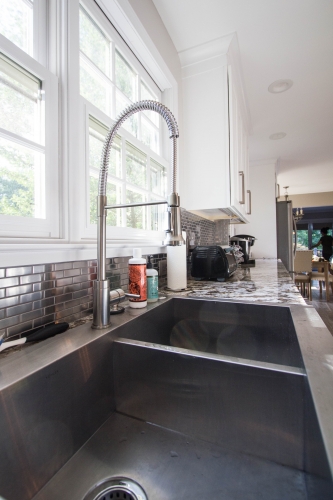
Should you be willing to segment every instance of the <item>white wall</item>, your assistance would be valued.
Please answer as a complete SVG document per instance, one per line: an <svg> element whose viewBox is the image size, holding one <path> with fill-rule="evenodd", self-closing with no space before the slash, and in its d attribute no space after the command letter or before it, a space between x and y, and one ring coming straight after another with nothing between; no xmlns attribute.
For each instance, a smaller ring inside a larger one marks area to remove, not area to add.
<svg viewBox="0 0 333 500"><path fill-rule="evenodd" d="M250 166L250 180L252 199L252 212L249 224L241 225L237 226L238 234L248 234L256 237L257 240L252 248L252 258L277 258L276 223L276 203L275 180L276 165L275 162L266 164L262 163Z"/></svg>
<svg viewBox="0 0 333 500"><path fill-rule="evenodd" d="M296 195L289 195L289 199L291 200L294 208L314 207L325 206L333 206L333 193L331 190L330 192L312 193ZM279 199L284 200L284 196Z"/></svg>

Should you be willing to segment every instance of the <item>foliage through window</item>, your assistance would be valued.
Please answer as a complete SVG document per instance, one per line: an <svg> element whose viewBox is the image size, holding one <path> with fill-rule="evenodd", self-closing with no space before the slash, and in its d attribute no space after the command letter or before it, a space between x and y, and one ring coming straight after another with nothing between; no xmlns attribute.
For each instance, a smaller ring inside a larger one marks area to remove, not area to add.
<svg viewBox="0 0 333 500"><path fill-rule="evenodd" d="M33 54L33 0L0 0L0 33L28 54L32 56Z"/></svg>
<svg viewBox="0 0 333 500"><path fill-rule="evenodd" d="M41 81L2 54L0 54L0 127L1 131L0 144L0 213L5 215L41 218L45 218L45 158L44 135L44 108L41 91Z"/></svg>
<svg viewBox="0 0 333 500"><path fill-rule="evenodd" d="M140 100L160 100L159 90L151 91L152 82L146 83L149 79L142 67L134 64L112 38L112 31L102 28L87 9L85 2L80 8L80 94L89 104L89 172L90 224L96 223L96 200L102 145L108 130L106 124L110 118L114 120L129 105ZM142 203L149 201L161 201L166 198L167 186L167 163L159 156L161 143L161 122L160 115L152 110L133 114L126 120L113 144L108 174L107 191L108 204ZM108 210L107 225L112 226L159 230L164 229L165 207L159 206ZM100 111L107 116L102 121ZM98 109L94 117L94 106ZM129 134L122 133L124 128Z"/></svg>

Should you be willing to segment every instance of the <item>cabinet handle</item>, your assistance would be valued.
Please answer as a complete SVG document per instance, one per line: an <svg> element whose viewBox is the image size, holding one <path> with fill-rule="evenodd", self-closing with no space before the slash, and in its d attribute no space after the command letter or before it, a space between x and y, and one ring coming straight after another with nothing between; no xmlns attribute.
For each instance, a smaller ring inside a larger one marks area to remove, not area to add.
<svg viewBox="0 0 333 500"><path fill-rule="evenodd" d="M239 175L241 178L241 199L239 201L240 204L245 204L245 186L244 177L244 173L243 171L239 171Z"/></svg>
<svg viewBox="0 0 333 500"><path fill-rule="evenodd" d="M251 191L249 190L247 190L248 200L248 207L247 214L250 215L252 210L252 204L251 195Z"/></svg>
<svg viewBox="0 0 333 500"><path fill-rule="evenodd" d="M277 198L280 198L280 184L277 183L276 185L277 187Z"/></svg>

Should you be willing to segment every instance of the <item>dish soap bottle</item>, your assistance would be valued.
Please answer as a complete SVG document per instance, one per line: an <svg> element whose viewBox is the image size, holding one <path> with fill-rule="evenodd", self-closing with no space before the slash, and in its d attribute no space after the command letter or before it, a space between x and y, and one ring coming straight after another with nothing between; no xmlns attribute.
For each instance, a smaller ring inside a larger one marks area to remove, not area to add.
<svg viewBox="0 0 333 500"><path fill-rule="evenodd" d="M147 306L147 288L146 265L146 259L142 258L142 253L140 248L133 248L133 258L129 259L129 294L136 294L142 296L139 298L130 298L129 303L130 307L135 308L142 308Z"/></svg>
<svg viewBox="0 0 333 500"><path fill-rule="evenodd" d="M151 261L151 256L148 256L147 271L146 270L147 282L147 302L156 302L158 299L158 272L154 269L153 269Z"/></svg>

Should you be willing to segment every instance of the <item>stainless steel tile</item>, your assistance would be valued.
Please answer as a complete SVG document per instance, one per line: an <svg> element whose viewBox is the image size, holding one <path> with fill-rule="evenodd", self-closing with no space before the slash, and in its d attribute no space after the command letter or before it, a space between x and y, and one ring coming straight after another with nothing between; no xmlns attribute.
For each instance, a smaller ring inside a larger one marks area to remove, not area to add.
<svg viewBox="0 0 333 500"><path fill-rule="evenodd" d="M41 290L47 290L53 288L55 288L55 281L51 280L52 281L42 281L41 284Z"/></svg>
<svg viewBox="0 0 333 500"><path fill-rule="evenodd" d="M2 329L7 328L16 324L20 322L20 320L19 316L12 316L14 317L7 318L0 320L0 329Z"/></svg>
<svg viewBox="0 0 333 500"><path fill-rule="evenodd" d="M44 309L39 309L41 310L37 310L25 313L26 314L21 314L21 316L20 317L22 322L25 321L27 321L35 319L39 317L43 317L44 315Z"/></svg>
<svg viewBox="0 0 333 500"><path fill-rule="evenodd" d="M56 287L60 286L71 285L73 281L72 282L73 278L69 277L67 278L57 279L55 283Z"/></svg>
<svg viewBox="0 0 333 500"><path fill-rule="evenodd" d="M27 303L25 304L18 305L16 306L7 308L7 317L8 317L21 314L32 310L32 303Z"/></svg>
<svg viewBox="0 0 333 500"><path fill-rule="evenodd" d="M20 334L23 334L27 332L33 328L32 323L32 321L27 321L29 322L19 323L18 325L8 328L8 337Z"/></svg>
<svg viewBox="0 0 333 500"><path fill-rule="evenodd" d="M69 293L61 295L55 297L55 303L57 304L68 301L68 300L72 300L73 296L73 294Z"/></svg>
<svg viewBox="0 0 333 500"><path fill-rule="evenodd" d="M64 293L63 287L58 287L60 288L51 288L47 290L45 290L44 294L45 298L52 297L57 297L55 296L63 295Z"/></svg>
<svg viewBox="0 0 333 500"><path fill-rule="evenodd" d="M64 308L66 309L71 307L78 306L80 303L80 299L74 299L69 301L68 301L64 303Z"/></svg>
<svg viewBox="0 0 333 500"><path fill-rule="evenodd" d="M73 293L73 297L74 299L83 297L88 295L87 292L87 290L81 290Z"/></svg>
<svg viewBox="0 0 333 500"><path fill-rule="evenodd" d="M66 293L70 293L75 292L79 290L81 290L82 287L81 284L72 284L68 286L66 286L64 287L63 292Z"/></svg>
<svg viewBox="0 0 333 500"><path fill-rule="evenodd" d="M45 271L45 265L36 265L38 266L33 266L33 274L42 273L46 272Z"/></svg>
<svg viewBox="0 0 333 500"><path fill-rule="evenodd" d="M87 261L75 261L77 262L73 262L73 268L79 268L86 267L87 265Z"/></svg>
<svg viewBox="0 0 333 500"><path fill-rule="evenodd" d="M82 275L71 278L73 279L73 283L80 283L85 282L90 280L90 275L86 274L88 275Z"/></svg>
<svg viewBox="0 0 333 500"><path fill-rule="evenodd" d="M59 270L72 269L73 265L73 263L71 262L68 262L64 263L59 263L55 264L55 270L57 271Z"/></svg>
<svg viewBox="0 0 333 500"><path fill-rule="evenodd" d="M55 321L55 316L54 314L50 314L37 319L36 318L33 322L33 327L35 328L51 323Z"/></svg>
<svg viewBox="0 0 333 500"><path fill-rule="evenodd" d="M5 315L5 309L1 309L0 312L0 320L3 319L4 319Z"/></svg>
<svg viewBox="0 0 333 500"><path fill-rule="evenodd" d="M56 312L59 312L64 309L64 304L62 303L60 304L58 304L50 306L45 308L45 315L52 314Z"/></svg>
<svg viewBox="0 0 333 500"><path fill-rule="evenodd" d="M20 296L20 303L32 302L36 300L42 299L43 295L44 294L40 291L37 291L37 292L21 295Z"/></svg>
<svg viewBox="0 0 333 500"><path fill-rule="evenodd" d="M34 310L39 309L50 306L54 304L54 298L52 297L48 298L47 298L40 300L34 301L33 304L33 308Z"/></svg>
<svg viewBox="0 0 333 500"><path fill-rule="evenodd" d="M40 282L36 283L34 283L33 285L33 289L34 293L36 291L40 291L42 288L42 283Z"/></svg>
<svg viewBox="0 0 333 500"><path fill-rule="evenodd" d="M64 310L56 313L55 316L56 320L62 319L73 314L73 309L71 308Z"/></svg>
<svg viewBox="0 0 333 500"><path fill-rule="evenodd" d="M19 285L19 278L17 277L14 277L10 278L4 278L0 279L0 286L1 288L10 287L14 286Z"/></svg>
<svg viewBox="0 0 333 500"><path fill-rule="evenodd" d="M46 272L44 275L44 279L45 281L58 279L59 278L63 278L64 274L63 275L63 271L54 271L52 272Z"/></svg>
<svg viewBox="0 0 333 500"><path fill-rule="evenodd" d="M4 288L3 288L1 289L0 290L0 298L6 297L5 296L6 292Z"/></svg>
<svg viewBox="0 0 333 500"><path fill-rule="evenodd" d="M25 275L32 274L32 268L31 266L27 266L25 267L21 267L7 268L6 271L6 277L20 276Z"/></svg>
<svg viewBox="0 0 333 500"><path fill-rule="evenodd" d="M40 274L36 274L34 275L21 276L20 279L20 284L22 285L30 283L34 283L39 282L42 280L42 275Z"/></svg>
<svg viewBox="0 0 333 500"><path fill-rule="evenodd" d="M19 295L23 294L30 293L33 291L33 287L30 283L29 285L13 286L15 287L7 288L6 290L6 294L7 298L9 296ZM18 278L13 278L16 279Z"/></svg>
<svg viewBox="0 0 333 500"><path fill-rule="evenodd" d="M9 307L17 305L19 302L19 296L15 296L6 298L0 300L0 309Z"/></svg>
<svg viewBox="0 0 333 500"><path fill-rule="evenodd" d="M0 269L0 278L4 278L5 276L5 269L3 268L4 269Z"/></svg>
<svg viewBox="0 0 333 500"><path fill-rule="evenodd" d="M64 277L71 277L80 275L81 273L79 268L75 269L64 270Z"/></svg>

